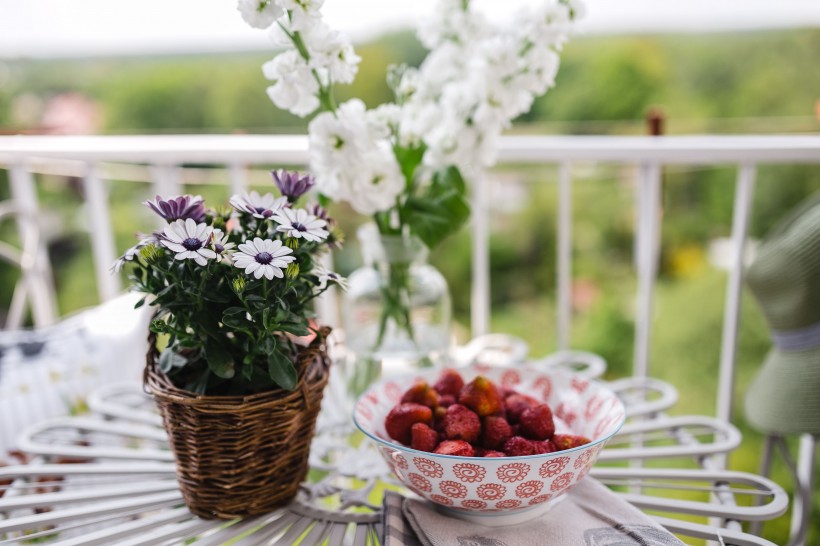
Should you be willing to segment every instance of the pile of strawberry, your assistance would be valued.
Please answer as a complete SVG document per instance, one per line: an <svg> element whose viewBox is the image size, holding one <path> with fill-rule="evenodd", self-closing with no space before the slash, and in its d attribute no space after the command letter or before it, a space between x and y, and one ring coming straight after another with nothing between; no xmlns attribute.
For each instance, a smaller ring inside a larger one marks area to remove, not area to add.
<svg viewBox="0 0 820 546"><path fill-rule="evenodd" d="M485 377L478 376L467 384L457 371L449 369L444 371L432 388L427 382L419 381L406 391L399 402L385 418L385 428L391 438L414 449L438 454L477 457L523 456L555 452L588 444L590 440L580 436L555 433L555 426L551 409L547 404L511 389L501 388Z"/></svg>

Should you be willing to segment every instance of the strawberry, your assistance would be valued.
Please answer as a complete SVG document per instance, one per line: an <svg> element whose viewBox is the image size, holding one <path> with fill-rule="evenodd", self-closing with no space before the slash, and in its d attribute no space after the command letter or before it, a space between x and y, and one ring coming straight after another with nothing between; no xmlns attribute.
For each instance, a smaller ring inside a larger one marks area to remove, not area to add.
<svg viewBox="0 0 820 546"><path fill-rule="evenodd" d="M481 422L477 414L461 404L454 404L447 408L444 420L444 433L448 440L463 440L467 442L475 442L481 433Z"/></svg>
<svg viewBox="0 0 820 546"><path fill-rule="evenodd" d="M539 401L529 396L516 393L508 396L505 399L506 412L508 421L512 424L518 423L521 415L526 409L540 404Z"/></svg>
<svg viewBox="0 0 820 546"><path fill-rule="evenodd" d="M499 451L489 450L485 450L482 456L487 458L506 457L505 453Z"/></svg>
<svg viewBox="0 0 820 546"><path fill-rule="evenodd" d="M411 428L411 441L410 446L414 449L422 451L431 452L435 449L439 442L439 434L427 425L423 423L414 423Z"/></svg>
<svg viewBox="0 0 820 546"><path fill-rule="evenodd" d="M418 381L409 389L405 392L401 399L400 403L414 403L424 405L432 409L439 405L439 394L424 381Z"/></svg>
<svg viewBox="0 0 820 546"><path fill-rule="evenodd" d="M534 442L520 436L513 436L504 443L503 452L508 456L520 456L533 455L537 452Z"/></svg>
<svg viewBox="0 0 820 546"><path fill-rule="evenodd" d="M420 423L431 424L433 419L432 410L426 406L414 403L402 403L394 407L390 412L385 419L385 428L389 436L393 439L401 443L406 445L410 444L411 438L411 428L413 424Z"/></svg>
<svg viewBox="0 0 820 546"><path fill-rule="evenodd" d="M442 373L433 388L441 395L450 395L454 397L454 401L459 394L464 385L464 381L461 375L456 371L452 369L445 369Z"/></svg>
<svg viewBox="0 0 820 546"><path fill-rule="evenodd" d="M472 457L474 455L474 449L470 444L462 440L445 440L439 444L433 452L437 454Z"/></svg>
<svg viewBox="0 0 820 546"><path fill-rule="evenodd" d="M521 414L520 421L520 431L521 435L527 438L535 440L545 440L552 437L555 431L555 427L551 410L547 404L540 404L527 409Z"/></svg>
<svg viewBox="0 0 820 546"><path fill-rule="evenodd" d="M507 440L513 435L509 424L503 417L493 416L486 416L483 421L483 428L481 436L481 443L483 447L493 450L502 447Z"/></svg>
<svg viewBox="0 0 820 546"><path fill-rule="evenodd" d="M582 446L591 443L589 439L581 436L564 434L557 434L553 436L552 440L558 450L564 450Z"/></svg>
<svg viewBox="0 0 820 546"><path fill-rule="evenodd" d="M503 407L503 400L500 392L496 385L488 379L482 376L478 376L463 387L459 394L458 403L468 407L481 417L499 413Z"/></svg>
<svg viewBox="0 0 820 546"><path fill-rule="evenodd" d="M448 407L456 403L456 396L450 394L446 394L439 397L439 405L444 407Z"/></svg>

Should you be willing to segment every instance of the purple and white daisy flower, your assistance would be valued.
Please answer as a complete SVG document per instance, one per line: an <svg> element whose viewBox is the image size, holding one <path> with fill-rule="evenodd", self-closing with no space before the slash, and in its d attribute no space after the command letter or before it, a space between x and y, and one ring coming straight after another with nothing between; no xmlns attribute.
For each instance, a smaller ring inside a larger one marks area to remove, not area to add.
<svg viewBox="0 0 820 546"><path fill-rule="evenodd" d="M207 259L216 259L216 253L206 246L211 238L213 228L204 223L197 223L191 218L184 220L180 219L168 225L161 236L160 243L176 253L175 260L193 259L199 265L203 266L207 264Z"/></svg>
<svg viewBox="0 0 820 546"><path fill-rule="evenodd" d="M272 217L287 205L288 201L287 197L275 198L270 192L262 195L255 191L240 195L235 195L230 198L229 202L237 211L250 214L259 219L266 219Z"/></svg>
<svg viewBox="0 0 820 546"><path fill-rule="evenodd" d="M294 202L300 197L309 191L314 185L314 178L310 175L301 176L298 172L290 172L283 170L278 171L272 171L271 174L276 185L282 195L287 197L290 202Z"/></svg>
<svg viewBox="0 0 820 546"><path fill-rule="evenodd" d="M273 219L279 224L277 231L285 232L288 237L297 238L303 238L307 241L320 242L328 237L329 232L323 228L327 225L327 221L320 219L303 209L295 209L283 208Z"/></svg>
<svg viewBox="0 0 820 546"><path fill-rule="evenodd" d="M229 241L229 237L227 233L223 233L221 229L214 229L212 234L211 243L211 247L216 254L216 258L217 262L222 262L223 260L230 264L232 260L231 257L236 246L235 243Z"/></svg>
<svg viewBox="0 0 820 546"><path fill-rule="evenodd" d="M328 284L336 284L346 292L348 288L348 280L344 277L320 265L318 265L313 268L312 274L316 276L319 282L317 289L318 291L322 291L326 288Z"/></svg>
<svg viewBox="0 0 820 546"><path fill-rule="evenodd" d="M191 219L198 223L203 222L206 214L203 200L201 196L195 196L185 195L172 197L165 199L158 195L153 200L145 201L144 204L150 208L169 223L179 220Z"/></svg>
<svg viewBox="0 0 820 546"><path fill-rule="evenodd" d="M149 245L159 242L159 240L156 234L152 234L147 236L143 234L138 234L139 242L127 250L125 252L122 256L115 261L109 269L111 273L119 273L123 268L126 262L131 261L140 253L141 249Z"/></svg>
<svg viewBox="0 0 820 546"><path fill-rule="evenodd" d="M293 249L283 246L281 240L262 239L257 237L252 240L239 245L237 252L232 255L233 262L236 267L244 270L247 275L253 273L255 278L260 279L263 275L270 281L273 277L284 278L283 269L287 268L288 264L295 261L295 257L288 255L293 253Z"/></svg>
<svg viewBox="0 0 820 546"><path fill-rule="evenodd" d="M328 221L329 224L333 222L329 216L327 209L323 207L318 203L310 203L305 207L308 212L313 215L320 219Z"/></svg>

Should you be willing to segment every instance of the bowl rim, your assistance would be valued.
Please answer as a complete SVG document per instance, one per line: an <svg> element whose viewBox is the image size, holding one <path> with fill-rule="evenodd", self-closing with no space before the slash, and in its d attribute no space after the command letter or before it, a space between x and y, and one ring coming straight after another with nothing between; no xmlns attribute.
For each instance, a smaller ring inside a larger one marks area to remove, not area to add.
<svg viewBox="0 0 820 546"><path fill-rule="evenodd" d="M617 434L625 423L627 417L625 405L619 396L602 381L580 376L590 384L610 392L623 410L623 414L612 433L604 437L594 440L587 444L573 448L548 453L518 456L490 457L481 457L439 454L415 449L396 442L386 440L366 430L359 422L356 416L358 406L369 392L389 382L407 378L418 377L420 373L428 371L437 371L441 373L447 367L438 369L430 368L416 372L383 378L372 385L359 396L353 406L352 417L354 423L359 430L369 438L384 446L425 456L431 456L468 462L487 459L499 461L512 460L532 460L547 457L557 456L559 454L579 452L590 448L607 441ZM542 370L521 366L515 368L526 372L547 373L571 377L578 375L564 370ZM462 371L471 368L470 367L452 368L458 371ZM510 369L504 366L505 370Z"/></svg>

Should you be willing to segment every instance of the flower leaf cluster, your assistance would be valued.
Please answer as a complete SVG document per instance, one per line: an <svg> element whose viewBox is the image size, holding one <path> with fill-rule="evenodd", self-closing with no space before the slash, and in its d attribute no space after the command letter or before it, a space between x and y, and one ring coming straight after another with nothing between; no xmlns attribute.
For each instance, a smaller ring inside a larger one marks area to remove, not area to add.
<svg viewBox="0 0 820 546"><path fill-rule="evenodd" d="M277 387L292 390L298 381L298 349L316 334L311 302L333 284L345 287L347 281L318 263L323 252L342 241L334 222L318 204L297 209L296 201L314 185L313 177L281 171L272 173L282 197L252 192L231 197L230 208L209 209L199 196L160 197L144 203L166 221L162 231L139 237L139 242L114 263L114 272L130 264L133 287L147 295L138 305L149 304L157 308L150 330L163 336L166 346L160 355L159 366L179 388L211 395L242 395L270 390Z"/></svg>
<svg viewBox="0 0 820 546"><path fill-rule="evenodd" d="M430 248L465 224L470 214L464 182L496 162L498 137L516 117L528 111L535 99L554 85L561 49L572 30L572 24L584 11L580 0L542 0L534 7L523 9L510 25L494 24L473 8L469 0L439 0L433 16L421 25L417 35L430 52L418 68L394 67L387 76L395 95L395 101L369 110L356 98L337 106L333 98L333 85L352 82L359 62L349 40L322 21L322 0L239 0L238 8L247 22L258 28L272 28L272 36L283 51L262 67L265 75L275 83L267 90L274 104L299 116L315 115L309 125L311 165L320 192L333 200L349 202L358 213L373 216L382 234L416 235Z"/></svg>

